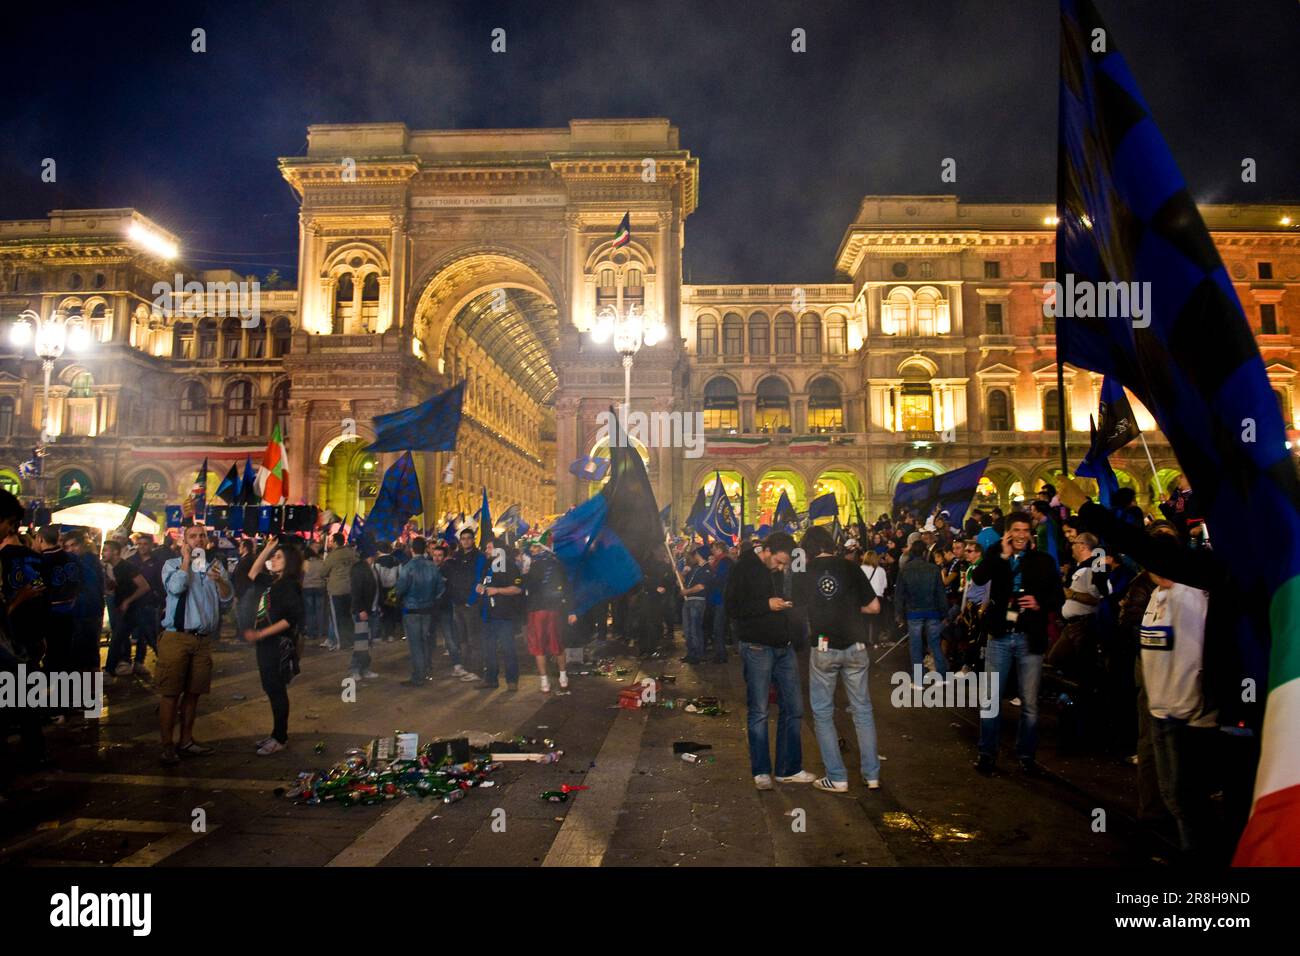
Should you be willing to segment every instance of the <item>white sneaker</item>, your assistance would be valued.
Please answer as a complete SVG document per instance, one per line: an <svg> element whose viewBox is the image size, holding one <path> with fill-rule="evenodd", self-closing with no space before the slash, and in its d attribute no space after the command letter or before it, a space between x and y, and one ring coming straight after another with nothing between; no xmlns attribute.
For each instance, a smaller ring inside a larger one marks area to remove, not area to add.
<svg viewBox="0 0 1300 956"><path fill-rule="evenodd" d="M1020 697L1012 697L1009 702L1012 706L1022 706L1022 701Z"/></svg>
<svg viewBox="0 0 1300 956"><path fill-rule="evenodd" d="M801 770L799 773L791 776L781 777L779 776L774 779L781 783L796 783L801 784L814 782L817 778L810 772Z"/></svg>
<svg viewBox="0 0 1300 956"><path fill-rule="evenodd" d="M360 676L364 679L376 679L380 677L379 674L371 670L365 670Z"/></svg>
<svg viewBox="0 0 1300 956"><path fill-rule="evenodd" d="M451 671L451 676L459 678L466 674L466 672L462 665L456 664Z"/></svg>
<svg viewBox="0 0 1300 956"><path fill-rule="evenodd" d="M867 780L866 785L869 790L876 790L880 789L880 784L879 780Z"/></svg>
<svg viewBox="0 0 1300 956"><path fill-rule="evenodd" d="M123 677L132 675L134 671L133 666L130 662L123 662L118 664L114 670L114 676Z"/></svg>
<svg viewBox="0 0 1300 956"><path fill-rule="evenodd" d="M462 682L471 683L479 680L479 675L465 671L458 679Z"/></svg>
<svg viewBox="0 0 1300 956"><path fill-rule="evenodd" d="M848 785L847 781L839 782L833 781L828 777L816 779L813 783L814 788L827 792L844 793L848 791Z"/></svg>
<svg viewBox="0 0 1300 956"><path fill-rule="evenodd" d="M567 672L561 670L558 681L560 689L567 689L569 686L569 682Z"/></svg>
<svg viewBox="0 0 1300 956"><path fill-rule="evenodd" d="M261 756L267 756L286 749L285 745L276 740L272 737L257 749L257 754Z"/></svg>
<svg viewBox="0 0 1300 956"><path fill-rule="evenodd" d="M761 791L770 791L774 789L772 776L768 774L761 774L754 777L755 787Z"/></svg>
<svg viewBox="0 0 1300 956"><path fill-rule="evenodd" d="M540 678L540 689L543 694L550 693L551 688L548 676L542 675Z"/></svg>

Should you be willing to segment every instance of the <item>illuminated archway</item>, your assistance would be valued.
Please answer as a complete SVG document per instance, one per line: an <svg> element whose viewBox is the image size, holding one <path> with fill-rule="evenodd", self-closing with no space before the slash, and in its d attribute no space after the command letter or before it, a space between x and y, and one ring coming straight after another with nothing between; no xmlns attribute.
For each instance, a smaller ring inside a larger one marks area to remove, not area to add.
<svg viewBox="0 0 1300 956"><path fill-rule="evenodd" d="M365 451L365 442L357 437L348 441L336 442L329 446L322 474L319 498L320 508L331 510L343 520L358 514L366 515L373 505L383 475L377 456L373 453Z"/></svg>
<svg viewBox="0 0 1300 956"><path fill-rule="evenodd" d="M863 491L860 479L851 471L847 469L832 468L822 472L815 481L809 495L811 501L827 493L834 493L839 510L840 524L847 524L854 517L854 502L862 502Z"/></svg>
<svg viewBox="0 0 1300 956"><path fill-rule="evenodd" d="M611 459L609 440L608 436L604 435L592 445L588 453L592 457ZM638 452L644 465L649 469L650 459L648 450L644 444L630 433L627 437L632 447ZM609 479L608 475L600 481L584 481L580 483L586 486L586 497L589 498L601 491Z"/></svg>
<svg viewBox="0 0 1300 956"><path fill-rule="evenodd" d="M757 527L772 523L776 507L780 499L782 492L786 493L795 511L804 511L807 507L803 477L797 472L787 469L773 469L764 473L758 481L756 489L756 514L754 520L749 522Z"/></svg>

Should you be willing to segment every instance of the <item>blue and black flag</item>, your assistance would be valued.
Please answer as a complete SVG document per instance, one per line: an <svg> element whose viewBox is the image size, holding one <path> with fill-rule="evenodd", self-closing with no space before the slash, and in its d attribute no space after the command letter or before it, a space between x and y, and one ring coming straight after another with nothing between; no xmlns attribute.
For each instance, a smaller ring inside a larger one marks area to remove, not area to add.
<svg viewBox="0 0 1300 956"><path fill-rule="evenodd" d="M229 505L239 504L240 492L239 472L237 464L232 464L216 490L215 495L221 498Z"/></svg>
<svg viewBox="0 0 1300 956"><path fill-rule="evenodd" d="M952 526L961 527L988 463L986 458L937 476L912 482L900 482L896 488L893 500L893 509L896 515L903 506L910 509L922 520L938 511L947 511Z"/></svg>
<svg viewBox="0 0 1300 956"><path fill-rule="evenodd" d="M622 446L610 436L611 477L599 494L564 514L551 528L551 547L564 565L573 589L574 613L581 614L598 604L624 594L644 579L655 580L670 570L659 511L644 465L636 448Z"/></svg>
<svg viewBox="0 0 1300 956"><path fill-rule="evenodd" d="M409 517L423 513L423 502L412 454L408 451L401 456L385 473L374 505L366 518L365 530L375 542L392 542L400 535Z"/></svg>
<svg viewBox="0 0 1300 956"><path fill-rule="evenodd" d="M740 526L719 474L716 475L712 498L708 510L701 522L702 529L710 536L723 541L729 546L734 544L740 530Z"/></svg>
<svg viewBox="0 0 1300 956"><path fill-rule="evenodd" d="M783 490L775 508L772 520L772 526L775 530L790 531L798 526L799 518L785 490Z"/></svg>
<svg viewBox="0 0 1300 956"><path fill-rule="evenodd" d="M1093 478L1098 482L1100 504L1111 508L1111 499L1119 489L1118 481L1108 459L1110 455L1140 435L1133 411L1123 388L1115 378L1108 376L1103 379L1097 419L1090 418L1090 450L1076 470L1076 475Z"/></svg>
<svg viewBox="0 0 1300 956"><path fill-rule="evenodd" d="M376 416L373 420L377 439L365 449L369 451L448 451L454 449L461 418L466 383L462 381L453 387L430 398L421 404L387 414Z"/></svg>
<svg viewBox="0 0 1300 956"><path fill-rule="evenodd" d="M685 522L687 530L693 533L697 531L706 537L707 533L702 526L702 522L707 510L707 501L704 489L700 488L689 512Z"/></svg>

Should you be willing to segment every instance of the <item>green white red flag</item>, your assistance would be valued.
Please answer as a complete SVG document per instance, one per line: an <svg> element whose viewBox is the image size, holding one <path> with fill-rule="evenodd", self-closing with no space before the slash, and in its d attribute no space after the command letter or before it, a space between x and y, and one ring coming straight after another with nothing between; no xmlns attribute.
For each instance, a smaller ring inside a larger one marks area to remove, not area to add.
<svg viewBox="0 0 1300 956"><path fill-rule="evenodd" d="M282 437L280 426L276 424L271 439L262 456L262 461L257 473L256 488L263 503L271 506L284 504L287 500L289 491L289 476L286 451Z"/></svg>

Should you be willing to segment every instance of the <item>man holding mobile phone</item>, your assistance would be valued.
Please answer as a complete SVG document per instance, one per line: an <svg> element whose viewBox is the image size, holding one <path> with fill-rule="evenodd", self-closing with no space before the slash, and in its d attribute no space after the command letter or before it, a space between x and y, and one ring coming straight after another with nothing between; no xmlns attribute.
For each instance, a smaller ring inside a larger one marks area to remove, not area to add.
<svg viewBox="0 0 1300 956"><path fill-rule="evenodd" d="M1023 771L1033 774L1040 770L1036 761L1039 686L1041 682L1043 656L1048 646L1048 614L1059 612L1065 597L1054 558L1032 548L1032 519L1026 512L1015 512L1007 517L1000 548L990 549L971 573L970 582L977 586L990 583L990 597L985 619L989 637L985 657L985 671L998 674L998 705L993 717L981 717L979 755L974 767L983 774L991 774L995 768L1000 736L1001 691L1007 687L1011 666L1016 666L1022 706L1015 749Z"/></svg>
<svg viewBox="0 0 1300 956"><path fill-rule="evenodd" d="M180 557L169 559L163 566L162 579L166 597L162 636L158 639L156 680L161 694L159 713L162 742L161 761L166 767L176 764L181 756L200 756L213 753L213 749L193 741L193 731L199 696L210 692L212 665L212 643L218 637L222 610L233 598L233 587L220 561L208 557L209 539L203 524L192 524L184 528ZM173 737L178 710L181 718L180 742L175 745Z"/></svg>

